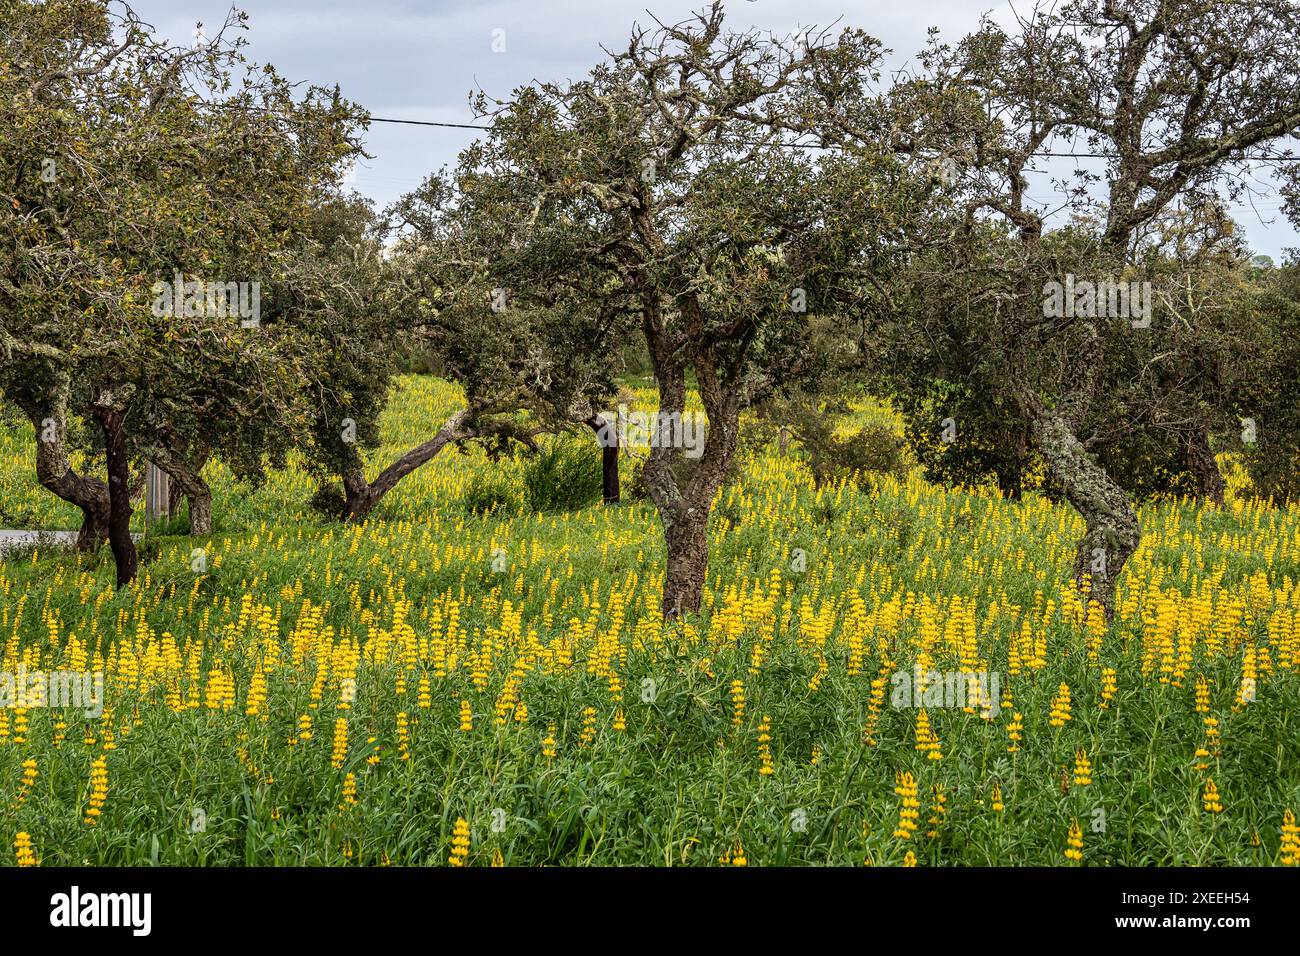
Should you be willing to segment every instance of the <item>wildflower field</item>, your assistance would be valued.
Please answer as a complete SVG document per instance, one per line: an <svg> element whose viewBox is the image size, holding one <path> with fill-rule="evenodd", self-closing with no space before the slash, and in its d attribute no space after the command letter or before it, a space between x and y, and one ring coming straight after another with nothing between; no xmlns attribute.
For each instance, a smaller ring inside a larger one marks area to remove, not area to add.
<svg viewBox="0 0 1300 956"><path fill-rule="evenodd" d="M9 863L52 865L620 865L1295 865L1300 855L1300 510L1262 504L1235 478L1223 509L1174 500L1142 508L1143 545L1124 570L1113 623L1089 611L1070 578L1081 521L1066 505L879 477L815 489L803 463L772 450L749 456L715 503L704 613L672 628L661 622L662 542L653 508L642 502L539 515L526 506L518 461L490 461L478 450L448 451L409 477L364 525L332 524L306 507L314 485L293 466L254 491L211 465L216 532L206 539L168 533L145 539L139 582L115 592L111 557L26 549L0 563L1 671L103 671L103 716L39 705L0 709L0 814ZM77 516L34 483L29 429L0 430L0 490L9 527L74 528ZM460 400L454 388L430 378L406 378L384 421L389 454L423 435ZM929 672L997 675L993 685L925 679ZM481 514L485 487L498 506Z"/></svg>

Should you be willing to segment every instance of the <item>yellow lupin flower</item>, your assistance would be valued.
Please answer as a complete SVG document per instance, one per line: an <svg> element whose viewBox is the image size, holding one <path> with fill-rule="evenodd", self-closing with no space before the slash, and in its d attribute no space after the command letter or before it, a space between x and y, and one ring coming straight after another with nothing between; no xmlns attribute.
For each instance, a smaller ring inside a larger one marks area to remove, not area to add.
<svg viewBox="0 0 1300 956"><path fill-rule="evenodd" d="M430 709L432 701L430 685L430 680L427 674L423 674L420 678L419 684L417 704L420 709Z"/></svg>
<svg viewBox="0 0 1300 956"><path fill-rule="evenodd" d="M907 840L917 828L920 808L917 782L911 773L901 771L897 774L895 792L900 798L899 824L893 834L895 838Z"/></svg>
<svg viewBox="0 0 1300 956"><path fill-rule="evenodd" d="M738 838L733 849L728 855L729 858L727 862L734 867L746 867L748 860L742 843Z"/></svg>
<svg viewBox="0 0 1300 956"><path fill-rule="evenodd" d="M597 713L595 707L585 707L583 713L583 723L579 738L579 745L584 748L591 745L594 741L596 736L596 727Z"/></svg>
<svg viewBox="0 0 1300 956"><path fill-rule="evenodd" d="M1285 810L1281 831L1280 861L1283 866L1300 866L1300 826L1297 826L1295 814L1289 808Z"/></svg>
<svg viewBox="0 0 1300 956"><path fill-rule="evenodd" d="M30 867L39 866L39 859L35 856L29 832L21 831L16 834L14 844L16 863L18 867Z"/></svg>
<svg viewBox="0 0 1300 956"><path fill-rule="evenodd" d="M915 749L926 754L927 759L943 759L939 739L933 730L926 710L922 708L919 712L915 729Z"/></svg>
<svg viewBox="0 0 1300 956"><path fill-rule="evenodd" d="M23 761L22 766L22 777L19 783L19 788L15 798L15 805L21 806L33 787L39 774L37 762L30 758Z"/></svg>
<svg viewBox="0 0 1300 956"><path fill-rule="evenodd" d="M1101 698L1099 706L1102 709L1108 709L1115 695L1117 688L1117 670L1107 667L1102 669L1102 681Z"/></svg>
<svg viewBox="0 0 1300 956"><path fill-rule="evenodd" d="M771 776L774 772L770 743L772 738L769 732L771 727L770 717L765 715L760 722L758 729L758 754L760 763L759 774L763 776Z"/></svg>
<svg viewBox="0 0 1300 956"><path fill-rule="evenodd" d="M1081 827L1077 818L1072 820L1067 837L1067 847L1064 852L1065 857L1070 860L1076 862L1082 861L1083 838Z"/></svg>
<svg viewBox="0 0 1300 956"><path fill-rule="evenodd" d="M452 867L463 867L468 857L470 846L470 831L468 823L464 818L458 818L454 824L449 863Z"/></svg>
<svg viewBox="0 0 1300 956"><path fill-rule="evenodd" d="M1218 813L1222 812L1224 808L1220 800L1217 788L1212 778L1208 778L1205 785L1202 796L1203 808L1206 813Z"/></svg>
<svg viewBox="0 0 1300 956"><path fill-rule="evenodd" d="M1079 749L1076 753L1074 769L1073 773L1074 777L1074 784L1077 786L1089 786L1092 782L1092 766L1085 749Z"/></svg>
<svg viewBox="0 0 1300 956"><path fill-rule="evenodd" d="M348 749L348 722L346 718L340 716L335 722L332 746L331 765L336 769L341 769L346 761Z"/></svg>
<svg viewBox="0 0 1300 956"><path fill-rule="evenodd" d="M1071 699L1070 690L1067 684L1063 682L1059 686L1057 695L1053 698L1049 715L1049 722L1051 726L1058 728L1064 726L1065 722L1071 720Z"/></svg>
<svg viewBox="0 0 1300 956"><path fill-rule="evenodd" d="M396 730L398 745L398 759L407 762L410 758L410 732L408 720L408 715L404 712L399 712L396 716Z"/></svg>
<svg viewBox="0 0 1300 956"><path fill-rule="evenodd" d="M90 782L91 789L84 821L87 825L95 825L102 813L102 808L105 803L108 790L108 778L106 762L107 758L102 755L92 761Z"/></svg>
<svg viewBox="0 0 1300 956"><path fill-rule="evenodd" d="M1007 724L1007 732L1009 743L1007 749L1009 753L1014 753L1019 752L1020 748L1019 744L1022 739L1023 723L1022 715L1018 712L1014 712L1012 720Z"/></svg>

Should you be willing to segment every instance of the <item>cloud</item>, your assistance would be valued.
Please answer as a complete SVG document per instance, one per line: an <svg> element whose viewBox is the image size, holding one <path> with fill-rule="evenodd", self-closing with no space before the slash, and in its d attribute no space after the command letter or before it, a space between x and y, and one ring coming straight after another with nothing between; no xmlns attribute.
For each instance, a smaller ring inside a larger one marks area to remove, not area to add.
<svg viewBox="0 0 1300 956"><path fill-rule="evenodd" d="M250 15L249 56L272 64L290 80L340 87L344 96L368 108L374 116L454 122L470 121L468 94L479 89L499 98L534 80L578 79L603 57L601 46L614 50L624 45L634 22L651 23L647 7L664 21L683 20L707 0L574 0L560 4L523 0L367 0L236 0ZM1009 28L1016 14L1006 0L927 0L923 3L879 0L730 0L728 10L732 25L784 33L811 24L863 28L892 51L886 68L903 67L925 43L928 27L938 26L946 39L955 40L975 27L984 13ZM458 152L474 139L472 130L374 124L365 145L372 157L354 171L356 187L383 207L442 166L454 165ZM189 43L196 21L203 21L210 35L229 10L229 0L132 0L136 11L174 41ZM1247 206L1235 211L1255 249L1279 257L1286 246L1300 246L1300 238L1282 218L1269 225ZM1033 195L1051 191L1051 176L1035 176ZM505 52L492 52L495 30L504 31ZM1275 198L1262 204L1276 208Z"/></svg>

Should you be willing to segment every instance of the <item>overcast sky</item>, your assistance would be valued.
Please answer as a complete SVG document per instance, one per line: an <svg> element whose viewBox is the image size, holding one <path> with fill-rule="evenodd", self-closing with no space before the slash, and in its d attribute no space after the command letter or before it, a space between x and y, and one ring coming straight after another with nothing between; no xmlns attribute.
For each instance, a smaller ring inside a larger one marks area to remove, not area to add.
<svg viewBox="0 0 1300 956"><path fill-rule="evenodd" d="M581 77L602 57L600 46L615 48L625 43L633 22L650 23L649 10L662 20L681 20L705 0L515 0L243 0L238 5L250 14L249 56L273 64L290 80L340 87L344 96L366 107L374 117L472 122L466 97L477 87L497 98L532 80L558 80ZM732 26L787 32L801 25L834 23L866 29L893 51L888 65L899 66L924 45L927 29L935 25L952 41L974 28L984 12L1005 23L1011 19L1011 5L999 0L729 0L728 11ZM382 206L418 185L429 172L454 163L458 151L470 142L475 131L373 123L365 145L372 157L355 170L354 187ZM188 43L198 20L214 33L231 5L219 0L132 0L132 7L166 37ZM1300 237L1279 212L1277 194L1262 182L1263 196L1234 212L1254 250L1280 258L1285 248L1300 246ZM1048 204L1053 196L1052 175L1038 174L1030 196ZM504 40L504 52L493 52L494 36Z"/></svg>

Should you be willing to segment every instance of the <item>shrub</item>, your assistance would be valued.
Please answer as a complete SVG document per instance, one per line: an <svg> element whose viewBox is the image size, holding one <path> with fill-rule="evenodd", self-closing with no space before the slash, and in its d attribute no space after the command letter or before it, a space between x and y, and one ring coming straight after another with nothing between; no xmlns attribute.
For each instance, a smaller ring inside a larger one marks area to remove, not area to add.
<svg viewBox="0 0 1300 956"><path fill-rule="evenodd" d="M486 516L501 510L514 510L520 506L520 497L517 489L503 476L491 475L485 479L470 484L462 502L468 513L474 516Z"/></svg>
<svg viewBox="0 0 1300 956"><path fill-rule="evenodd" d="M600 449L594 441L583 441L575 437L564 436L547 442L540 453L526 463L523 470L523 479L526 498L529 508L539 513L555 511L576 511L593 504L601 499L603 492L603 478Z"/></svg>

